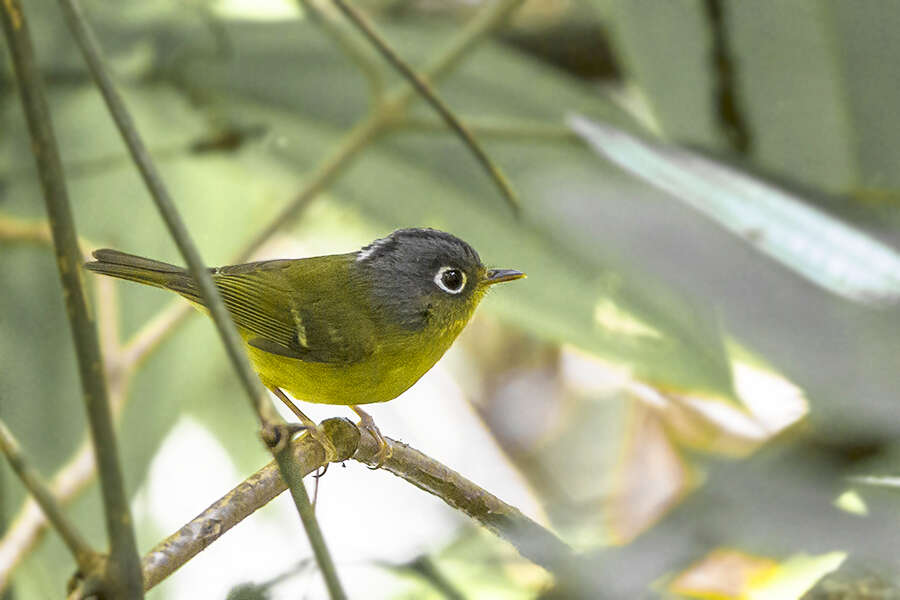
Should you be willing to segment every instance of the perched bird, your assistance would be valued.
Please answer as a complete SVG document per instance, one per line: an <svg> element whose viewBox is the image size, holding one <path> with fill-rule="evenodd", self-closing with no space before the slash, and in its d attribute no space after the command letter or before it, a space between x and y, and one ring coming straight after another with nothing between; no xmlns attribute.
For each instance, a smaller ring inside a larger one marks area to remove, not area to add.
<svg viewBox="0 0 900 600"><path fill-rule="evenodd" d="M297 259L270 260L210 269L211 275L244 342L249 357L263 384L288 406L323 447L330 461L337 454L332 444L284 393L308 402L350 406L379 443L379 465L389 457L389 449L370 416L357 405L391 400L409 388L440 359L473 315L474 310L491 285L524 277L518 270L487 269L471 245L450 234L432 229L401 229L352 253ZM172 290L204 310L204 303L192 274L181 267L104 248L93 253L96 260L85 265L93 272Z"/></svg>

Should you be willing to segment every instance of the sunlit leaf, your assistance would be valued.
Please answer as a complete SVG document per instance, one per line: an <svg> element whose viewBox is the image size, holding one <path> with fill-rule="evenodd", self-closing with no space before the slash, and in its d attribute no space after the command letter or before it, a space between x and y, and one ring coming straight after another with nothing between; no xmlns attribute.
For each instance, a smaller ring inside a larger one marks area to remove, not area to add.
<svg viewBox="0 0 900 600"><path fill-rule="evenodd" d="M712 38L703 2L699 0L682 0L662 2L637 2L630 0L612 0L604 14L611 26L612 40L620 51L627 77L650 107L654 124L670 138L714 147L722 143L715 118L714 72L709 68Z"/></svg>
<svg viewBox="0 0 900 600"><path fill-rule="evenodd" d="M574 130L601 154L634 175L665 191L699 211L761 251L815 284L834 293L859 302L878 304L895 303L900 299L900 254L871 236L807 204L799 197L731 167L685 149L642 140L614 127L573 115L569 121Z"/></svg>
<svg viewBox="0 0 900 600"><path fill-rule="evenodd" d="M848 478L854 483L870 486L898 490L900 490L900 476L859 476Z"/></svg>
<svg viewBox="0 0 900 600"><path fill-rule="evenodd" d="M745 457L806 416L809 406L801 390L744 349L729 344L737 394L735 401L725 396L676 394L637 379L632 373L618 365L568 347L560 355L561 378L570 389L577 392L577 403L562 418L562 424L556 427L556 440L540 448L540 460L558 487L575 506L594 506L606 513L606 522L570 534L577 543L585 540L626 543L649 528L679 502L698 482L692 464L682 456L683 447L729 457Z"/></svg>
<svg viewBox="0 0 900 600"><path fill-rule="evenodd" d="M745 456L788 427L795 424L807 414L809 407L803 392L783 377L767 369L735 359L733 366L738 405L721 398L670 394L666 396L669 401L666 412L668 422L681 442L704 450L738 456Z"/></svg>
<svg viewBox="0 0 900 600"><path fill-rule="evenodd" d="M900 181L896 167L899 157L900 120L895 113L883 111L900 100L900 91L893 81L891 67L900 48L894 33L900 23L900 6L893 2L786 2L767 0L758 2L729 2L724 12L734 61L739 103L751 127L756 159L769 170L828 191L880 198L896 198Z"/></svg>
<svg viewBox="0 0 900 600"><path fill-rule="evenodd" d="M753 581L758 580L770 574L777 569L777 563L769 558L755 556L733 549L722 548L715 550L679 574L667 587L670 592L686 597L713 600L723 600L744 598Z"/></svg>
<svg viewBox="0 0 900 600"><path fill-rule="evenodd" d="M897 177L899 118L882 107L897 105L900 95L889 70L899 49L894 33L900 22L900 9L892 2L783 2L775 0L721 2L715 18L705 3L689 0L663 3L595 0L596 5L609 6L603 13L614 34L612 38L627 70L624 76L651 108L655 122L667 138L717 150L729 128L740 124L752 159L771 173L831 192L873 198L896 198L899 181ZM716 35L724 35L724 50L715 47Z"/></svg>
<svg viewBox="0 0 900 600"><path fill-rule="evenodd" d="M715 550L680 574L668 585L669 591L690 598L724 600L797 600L823 577L840 566L846 557L841 551L815 556L797 554L778 564L770 558L750 555L740 551L728 548Z"/></svg>
<svg viewBox="0 0 900 600"><path fill-rule="evenodd" d="M802 390L748 352L735 344L729 344L736 394L736 399L723 396L671 392L636 378L632 373L616 365L584 353L568 350L562 354L562 371L566 382L590 396L600 396L617 390L657 412L665 422L668 433L676 438L679 443L702 451L739 457L747 455L806 416L809 410L808 402Z"/></svg>
<svg viewBox="0 0 900 600"><path fill-rule="evenodd" d="M837 497L833 503L836 507L846 512L860 516L864 516L868 515L868 507L863 499L855 489L848 489Z"/></svg>
<svg viewBox="0 0 900 600"><path fill-rule="evenodd" d="M760 581L754 582L746 595L748 600L792 600L802 597L804 593L810 589L823 577L838 568L848 556L843 552L832 552L827 554L817 555L811 555L799 554L791 557L779 564L778 568Z"/></svg>

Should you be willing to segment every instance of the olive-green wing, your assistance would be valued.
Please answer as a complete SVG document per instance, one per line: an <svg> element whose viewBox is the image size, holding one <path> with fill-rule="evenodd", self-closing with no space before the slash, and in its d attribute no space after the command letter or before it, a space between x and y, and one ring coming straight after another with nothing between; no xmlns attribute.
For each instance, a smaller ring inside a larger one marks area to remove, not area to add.
<svg viewBox="0 0 900 600"><path fill-rule="evenodd" d="M337 286L334 278L340 276L341 266L333 262L339 257L324 257L311 259L267 261L219 268L213 271L213 278L235 323L244 333L250 345L270 353L312 362L333 363L354 363L368 356L374 348L374 329L366 311L361 309L358 296L345 286ZM184 288L169 287L196 302L201 302L192 278L181 282Z"/></svg>

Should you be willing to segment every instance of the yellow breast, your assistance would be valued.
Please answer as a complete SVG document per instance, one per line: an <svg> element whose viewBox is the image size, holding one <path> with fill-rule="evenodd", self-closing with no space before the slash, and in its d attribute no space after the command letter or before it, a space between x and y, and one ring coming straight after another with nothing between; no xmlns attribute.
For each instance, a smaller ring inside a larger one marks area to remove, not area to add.
<svg viewBox="0 0 900 600"><path fill-rule="evenodd" d="M263 383L269 387L279 387L298 400L316 403L343 405L355 405L388 401L396 397L410 387L436 363L450 346L466 323L462 323L457 327L422 334L394 336L379 343L368 357L351 364L334 364L305 361L273 354L245 345L249 356ZM424 345L420 340L428 340Z"/></svg>

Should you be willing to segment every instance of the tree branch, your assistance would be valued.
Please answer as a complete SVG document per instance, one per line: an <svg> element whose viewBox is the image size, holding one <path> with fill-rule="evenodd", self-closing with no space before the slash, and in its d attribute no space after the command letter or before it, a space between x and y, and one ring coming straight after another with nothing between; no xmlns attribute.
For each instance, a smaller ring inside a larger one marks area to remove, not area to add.
<svg viewBox="0 0 900 600"><path fill-rule="evenodd" d="M175 332L178 325L194 312L190 305L180 300L175 300L167 307L159 312L149 321L142 326L126 343L122 345L119 360L123 376L130 375L153 350L169 336Z"/></svg>
<svg viewBox="0 0 900 600"><path fill-rule="evenodd" d="M382 468L445 501L449 506L470 516L501 538L513 544L523 556L558 576L570 578L577 572L579 557L554 534L493 495L447 467L405 444L385 438L393 452ZM187 524L157 545L143 559L145 585L149 588L156 585L242 520L269 502L286 489L283 481L279 478L277 466L273 461L245 480ZM351 458L368 465L375 465L378 444L369 432L362 432L348 419L331 418L321 424L338 451L338 462ZM292 443L291 450L304 474L312 472L324 464L324 456L317 444L304 437Z"/></svg>
<svg viewBox="0 0 900 600"><path fill-rule="evenodd" d="M31 147L35 157L45 200L67 312L75 344L83 395L99 469L107 532L110 544L110 556L103 579L110 593L118 597L142 598L141 573L128 501L126 496L110 409L101 353L94 324L89 314L80 269L82 259L68 197L62 165L54 135L51 118L35 62L33 47L24 14L18 0L4 0L0 14L16 75L23 107L32 141Z"/></svg>
<svg viewBox="0 0 900 600"><path fill-rule="evenodd" d="M22 219L0 213L0 243L34 244L48 246L52 248L54 243L48 219L34 220ZM78 247L83 257L89 256L83 249L97 247L91 241L78 235Z"/></svg>

